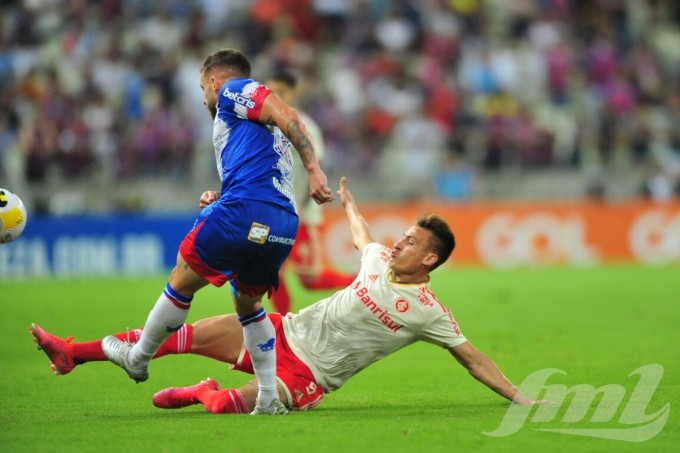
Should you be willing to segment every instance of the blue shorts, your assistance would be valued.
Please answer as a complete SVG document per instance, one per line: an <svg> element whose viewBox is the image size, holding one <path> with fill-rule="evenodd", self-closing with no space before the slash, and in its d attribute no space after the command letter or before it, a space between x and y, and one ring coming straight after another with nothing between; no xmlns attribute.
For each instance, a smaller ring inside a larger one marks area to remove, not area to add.
<svg viewBox="0 0 680 453"><path fill-rule="evenodd" d="M295 241L299 220L296 214L263 202L251 200L224 200L220 199L203 209L192 230L185 237L179 250L182 257L193 270L217 287L232 279L232 285L244 293L254 296L263 294L277 288L279 284L278 274L283 263L289 254Z"/></svg>

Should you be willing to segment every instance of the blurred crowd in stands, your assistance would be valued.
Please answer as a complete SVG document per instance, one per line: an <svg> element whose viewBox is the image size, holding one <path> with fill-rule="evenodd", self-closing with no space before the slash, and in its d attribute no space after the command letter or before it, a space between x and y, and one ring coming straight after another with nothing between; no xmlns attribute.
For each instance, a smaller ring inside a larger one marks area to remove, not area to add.
<svg viewBox="0 0 680 453"><path fill-rule="evenodd" d="M212 153L211 124L198 83L201 64L209 53L227 47L242 49L253 63L253 77L261 81L278 69L290 70L301 78L301 108L317 120L325 133L328 174L348 174L400 181L404 197L433 196L452 199L473 198L475 175L510 168L523 170L564 168L589 173L589 194L600 197L609 171L645 172L647 183L638 191L660 201L678 196L680 177L680 3L661 0L144 0L3 0L0 6L0 176L11 172L8 155L20 156L22 176L30 183L43 183L52 171L64 178L86 178L99 171L118 181L162 175L188 178L197 153Z"/></svg>

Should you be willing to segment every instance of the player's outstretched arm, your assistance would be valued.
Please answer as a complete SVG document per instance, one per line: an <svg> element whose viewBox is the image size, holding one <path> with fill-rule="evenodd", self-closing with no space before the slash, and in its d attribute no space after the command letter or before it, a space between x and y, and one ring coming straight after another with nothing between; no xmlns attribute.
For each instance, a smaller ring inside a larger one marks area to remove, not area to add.
<svg viewBox="0 0 680 453"><path fill-rule="evenodd" d="M472 376L500 395L517 404L532 404L551 403L547 400L534 401L529 399L520 392L502 373L493 361L479 351L468 341L462 344L448 349L449 351L460 364L465 367Z"/></svg>
<svg viewBox="0 0 680 453"><path fill-rule="evenodd" d="M277 126L290 141L297 151L310 179L310 194L317 204L333 201L335 199L328 185L326 176L321 169L315 151L313 141L304 123L296 110L284 103L276 94L272 93L265 98L260 114L260 122L271 125Z"/></svg>
<svg viewBox="0 0 680 453"><path fill-rule="evenodd" d="M366 245L374 242L369 230L367 223L359 211L351 193L346 186L346 177L342 177L340 181L340 190L337 192L348 217L354 245L361 253Z"/></svg>

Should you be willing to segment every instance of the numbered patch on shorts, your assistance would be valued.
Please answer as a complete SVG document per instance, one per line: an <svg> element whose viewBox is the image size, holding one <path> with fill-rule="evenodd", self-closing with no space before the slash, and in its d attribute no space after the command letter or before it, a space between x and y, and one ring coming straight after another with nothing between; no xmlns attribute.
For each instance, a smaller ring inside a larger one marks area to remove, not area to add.
<svg viewBox="0 0 680 453"><path fill-rule="evenodd" d="M267 226L254 222L253 222L248 236L248 240L261 244L265 243L269 234L270 228Z"/></svg>

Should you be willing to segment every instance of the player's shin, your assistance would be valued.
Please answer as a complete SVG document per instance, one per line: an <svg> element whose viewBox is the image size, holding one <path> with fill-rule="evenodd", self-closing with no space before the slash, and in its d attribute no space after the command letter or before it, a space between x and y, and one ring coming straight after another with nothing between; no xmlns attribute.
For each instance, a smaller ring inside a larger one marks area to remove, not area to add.
<svg viewBox="0 0 680 453"><path fill-rule="evenodd" d="M154 359L171 354L185 354L190 352L193 335L193 326L190 324L184 324L178 331L174 333L162 344L160 348L153 357ZM102 349L102 340L90 341L92 342L76 343L72 343L73 353L73 359L76 364L82 364L93 361L106 361L107 359ZM122 341L134 344L138 342L141 336L143 329L136 329L123 332L112 335Z"/></svg>
<svg viewBox="0 0 680 453"><path fill-rule="evenodd" d="M266 314L264 308L260 309L248 315L238 317L243 327L244 343L251 357L255 374L259 382L258 405L264 407L269 406L272 401L278 397L276 378L276 351L275 347L276 337L274 326Z"/></svg>
<svg viewBox="0 0 680 453"><path fill-rule="evenodd" d="M196 393L197 398L209 412L216 414L225 414L229 413L242 414L246 414L250 412L249 408L240 390L237 389L212 391L208 389L203 390Z"/></svg>
<svg viewBox="0 0 680 453"><path fill-rule="evenodd" d="M169 283L164 292L159 298L154 307L150 313L138 342L130 351L128 355L128 360L132 366L136 367L140 365L147 364L160 348L167 339L175 332L181 329L187 318L191 302L193 297L183 296L171 288Z"/></svg>

